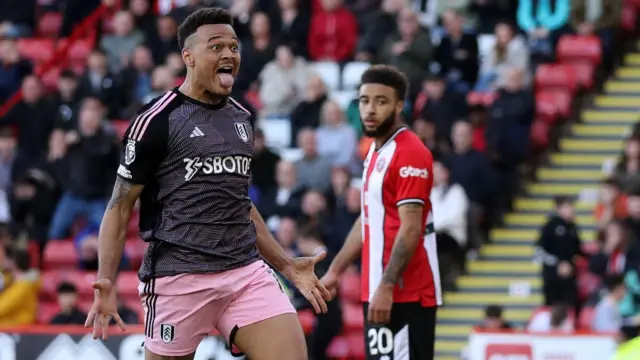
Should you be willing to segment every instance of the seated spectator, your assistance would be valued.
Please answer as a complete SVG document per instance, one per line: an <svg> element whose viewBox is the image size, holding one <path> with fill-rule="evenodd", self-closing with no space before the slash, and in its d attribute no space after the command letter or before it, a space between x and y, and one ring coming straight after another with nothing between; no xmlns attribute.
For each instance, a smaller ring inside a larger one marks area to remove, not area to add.
<svg viewBox="0 0 640 360"><path fill-rule="evenodd" d="M168 66L157 66L153 71L151 75L151 92L146 95L142 100L142 104L147 104L155 98L161 96L167 92L172 90L176 85L176 77Z"/></svg>
<svg viewBox="0 0 640 360"><path fill-rule="evenodd" d="M622 1L592 0L571 0L571 13L570 20L573 31L580 35L593 36L598 36L601 42L603 58L606 59L605 64L609 62L611 58L614 42L616 27L620 24L622 12L621 13Z"/></svg>
<svg viewBox="0 0 640 360"><path fill-rule="evenodd" d="M118 298L118 305L117 312L120 317L125 324L129 324L133 325L137 324L141 324L140 318L136 312L130 308L123 302L121 298ZM110 325L112 326L116 325L116 321L112 317Z"/></svg>
<svg viewBox="0 0 640 360"><path fill-rule="evenodd" d="M581 242L575 222L575 215L572 198L564 196L554 197L555 211L541 229L539 238L536 245L535 260L543 264L542 274L543 280L543 289L545 300L545 305L552 306L559 303L576 304L577 296L576 260L578 256L582 255Z"/></svg>
<svg viewBox="0 0 640 360"><path fill-rule="evenodd" d="M5 35L11 35L17 37L23 37L30 36L36 28L36 14L41 5L30 1L12 0L2 2L3 10L0 16L0 23L6 24L10 29Z"/></svg>
<svg viewBox="0 0 640 360"><path fill-rule="evenodd" d="M106 53L108 60L109 67L112 71L117 72L127 66L131 58L136 47L144 43L145 38L143 33L135 29L134 19L131 13L127 11L120 11L114 16L113 23L113 27L114 33L103 37L100 42L100 46Z"/></svg>
<svg viewBox="0 0 640 360"><path fill-rule="evenodd" d="M154 64L163 64L170 53L176 52L180 53L180 49L176 40L177 36L177 26L175 20L170 16L165 15L157 18L156 22L157 32L156 36L148 39L147 43L151 50Z"/></svg>
<svg viewBox="0 0 640 360"><path fill-rule="evenodd" d="M560 332L565 333L572 333L574 330L574 325L569 315L570 311L570 307L562 302L551 307L550 310L538 312L530 321L527 327L527 331L531 332L540 333Z"/></svg>
<svg viewBox="0 0 640 360"><path fill-rule="evenodd" d="M454 91L465 94L471 89L478 79L479 63L479 54L477 38L477 34L467 33L464 30L464 20L460 13L454 10L449 10L444 12L442 18L447 34L441 41L436 50L435 59L440 68L440 72L446 77L447 83L449 88Z"/></svg>
<svg viewBox="0 0 640 360"><path fill-rule="evenodd" d="M304 1L294 0L278 0L276 6L272 6L269 14L274 31L283 43L290 45L294 54L303 58L309 58L307 44L311 18L310 13L304 6Z"/></svg>
<svg viewBox="0 0 640 360"><path fill-rule="evenodd" d="M292 111L290 116L291 124L291 145L295 147L298 134L302 128L307 128L316 129L320 124L321 112L324 104L328 99L326 87L322 79L315 75L310 77L304 90L303 99Z"/></svg>
<svg viewBox="0 0 640 360"><path fill-rule="evenodd" d="M80 231L73 239L74 244L78 253L79 264L79 268L83 270L94 271L98 271L98 235L99 227L95 226L89 226ZM126 253L124 253L120 263L120 270L129 269L128 257Z"/></svg>
<svg viewBox="0 0 640 360"><path fill-rule="evenodd" d="M589 257L589 271L594 274L599 276L603 282L609 275L623 275L634 262L634 257L637 257L630 245L630 241L634 241L629 237L629 231L625 223L619 220L614 220L608 224L604 229L604 241L597 253Z"/></svg>
<svg viewBox="0 0 640 360"><path fill-rule="evenodd" d="M27 60L23 59L20 55L17 45L16 40L7 38L0 39L0 102L4 102L11 96L19 90L24 78L32 72L32 64Z"/></svg>
<svg viewBox="0 0 640 360"><path fill-rule="evenodd" d="M441 268L443 286L444 290L455 290L455 283L459 275L465 270L465 250L467 246L467 215L469 206L467 197L461 185L451 182L448 165L442 161L435 161L433 165L433 186L430 197L434 214L434 227L436 234L439 264Z"/></svg>
<svg viewBox="0 0 640 360"><path fill-rule="evenodd" d="M620 160L615 169L615 176L621 183L624 189L628 191L637 184L640 184L640 136L633 136L627 140L625 149Z"/></svg>
<svg viewBox="0 0 640 360"><path fill-rule="evenodd" d="M547 1L525 0L518 1L517 20L519 28L527 34L533 55L547 59L553 56L557 41L562 34L566 32L565 27L569 20L571 5L571 0L551 0Z"/></svg>
<svg viewBox="0 0 640 360"><path fill-rule="evenodd" d="M143 34L145 39L149 40L157 37L157 30L156 21L157 15L152 7L153 3L147 0L128 0L128 9L133 16L135 28Z"/></svg>
<svg viewBox="0 0 640 360"><path fill-rule="evenodd" d="M474 1L470 6L470 10L476 15L477 19L476 32L480 34L491 34L493 33L497 23L514 17L517 4L517 2L509 1Z"/></svg>
<svg viewBox="0 0 640 360"><path fill-rule="evenodd" d="M331 233L331 228L332 224L330 222L331 218L329 209L327 207L327 203L323 193L317 190L310 190L303 195L301 206L301 213L297 220L297 222L306 228L320 235L323 239L328 237Z"/></svg>
<svg viewBox="0 0 640 360"><path fill-rule="evenodd" d="M53 96L54 105L57 109L56 123L55 127L58 128L70 129L75 128L77 121L77 113L80 100L78 92L79 81L77 76L72 70L63 70L60 74L57 83L57 90Z"/></svg>
<svg viewBox="0 0 640 360"><path fill-rule="evenodd" d="M325 197L327 200L328 208L333 211L336 207L340 206L344 206L347 189L349 188L351 181L351 176L347 169L339 167L332 168L331 181L331 186L325 195Z"/></svg>
<svg viewBox="0 0 640 360"><path fill-rule="evenodd" d="M80 80L79 91L78 97L83 98L89 96L99 97L108 110L108 117L113 118L118 118L120 114L123 102L123 92L120 81L117 78L109 69L105 53L98 49L94 49L89 56L86 69ZM179 63L183 63L181 57Z"/></svg>
<svg viewBox="0 0 640 360"><path fill-rule="evenodd" d="M308 50L310 57L313 61L329 61L344 62L353 58L356 48L358 33L357 21L353 14L343 6L343 0L321 0L322 10L313 14L309 30L308 41Z"/></svg>
<svg viewBox="0 0 640 360"><path fill-rule="evenodd" d="M439 157L439 147L436 141L436 134L435 127L433 122L429 122L420 118L415 120L412 126L412 130L415 132L422 141L431 151L435 157Z"/></svg>
<svg viewBox="0 0 640 360"><path fill-rule="evenodd" d="M285 250L289 256L294 257L299 256L297 247L298 229L297 224L293 218L287 217L282 217L275 233L275 237L281 245Z"/></svg>
<svg viewBox="0 0 640 360"><path fill-rule="evenodd" d="M275 179L276 185L268 189L262 196L262 201L259 205L259 209L262 216L266 219L270 229L277 229L279 223L279 219L283 217L295 217L299 214L303 195L305 190L304 186L298 184L296 169L293 163L285 161L280 161L277 165Z"/></svg>
<svg viewBox="0 0 640 360"><path fill-rule="evenodd" d="M53 319L49 322L53 325L83 325L87 318L87 314L78 308L78 291L75 285L65 282L64 282L59 285L57 290L58 302L60 309L59 313L53 317Z"/></svg>
<svg viewBox="0 0 640 360"><path fill-rule="evenodd" d="M329 189L331 181L331 162L326 158L319 154L317 146L317 136L315 131L311 129L302 129L298 135L298 146L303 152L303 158L295 162L296 170L298 177L298 185L304 187L324 192Z"/></svg>
<svg viewBox="0 0 640 360"><path fill-rule="evenodd" d="M56 208L49 232L49 239L58 239L66 237L72 224L81 216L85 216L90 225L98 226L101 222L103 214L106 208L107 196L113 184L115 172L119 162L120 150L115 135L106 132L101 128L105 113L104 107L97 98L85 98L79 117L78 131L69 132L64 136L67 148L63 157L55 163L54 167L64 193Z"/></svg>
<svg viewBox="0 0 640 360"><path fill-rule="evenodd" d="M237 35L241 41L245 41L251 37L251 29L250 31L252 16L258 9L256 7L256 1L252 0L235 0L233 1L227 1L229 4L228 8L233 17L235 30ZM196 7L202 7L201 0L189 0L189 2L193 4L189 12L185 13L185 18ZM177 21L180 23L183 21Z"/></svg>
<svg viewBox="0 0 640 360"><path fill-rule="evenodd" d="M621 220L627 217L628 212L627 207L627 196L623 193L621 184L614 178L608 178L601 183L600 190L600 199L594 210L594 217L598 222L598 226L601 230L603 228L614 219Z"/></svg>
<svg viewBox="0 0 640 360"><path fill-rule="evenodd" d="M294 56L290 47L286 45L280 45L276 50L276 54L275 59L266 64L260 73L260 99L263 106L261 113L263 117L276 117L288 115L303 99L304 90L311 74L311 70L303 58Z"/></svg>
<svg viewBox="0 0 640 360"><path fill-rule="evenodd" d="M329 100L323 105L321 119L321 124L316 132L319 155L326 158L333 167L345 167L350 163L354 156L357 144L356 131L346 122L345 115L339 105L335 101Z"/></svg>
<svg viewBox="0 0 640 360"><path fill-rule="evenodd" d="M612 275L607 278L605 283L607 292L603 298L599 301L594 310L591 326L591 330L595 332L616 333L621 329L623 324L622 317L618 308L619 304L624 298L626 294L626 290L623 277L618 275Z"/></svg>
<svg viewBox="0 0 640 360"><path fill-rule="evenodd" d="M460 119L466 117L468 108L465 98L460 94L453 91L447 90L445 79L439 74L432 74L424 81L423 90L426 95L426 101L419 115L419 119L432 123L435 128L435 136L439 149L444 151L450 148L450 134L454 123Z"/></svg>
<svg viewBox="0 0 640 360"><path fill-rule="evenodd" d="M15 152L16 142L12 132L10 129L4 128L6 129L0 129L0 224L8 223L11 220L9 199L12 191L11 187L13 180L11 171L15 161Z"/></svg>
<svg viewBox="0 0 640 360"><path fill-rule="evenodd" d="M413 99L419 91L422 82L428 74L428 65L432 59L433 53L433 46L430 35L427 29L421 28L418 22L417 14L410 9L405 8L398 13L397 20L397 24L398 31L386 36L377 57L380 62L397 67L401 71L405 74L410 83L410 91L409 98Z"/></svg>
<svg viewBox="0 0 640 360"><path fill-rule="evenodd" d="M250 24L251 38L243 41L240 49L242 58L247 59L251 59L251 61L245 61L242 66L234 84L234 91L243 92L249 90L258 90L257 82L260 74L263 69L268 62L274 59L275 55L276 49L280 42L271 32L271 27L268 16L260 11L252 15Z"/></svg>
<svg viewBox="0 0 640 360"><path fill-rule="evenodd" d="M139 45L134 50L132 54L131 60L126 67L122 70L123 86L126 92L124 96L124 104L128 105L132 105L137 108L141 106L145 97L152 91L152 73L154 65L152 56L150 50L145 46Z"/></svg>
<svg viewBox="0 0 640 360"><path fill-rule="evenodd" d="M477 82L474 91L481 92L487 92L494 91L504 85L496 82L499 79L503 81L506 77L505 71L510 68L524 69L525 77L525 84L528 85L530 81L529 67L530 56L528 46L524 39L517 33L515 28L510 24L505 22L501 22L496 25L495 32L496 41L492 49L486 53L482 61L480 73L480 77Z"/></svg>
<svg viewBox="0 0 640 360"><path fill-rule="evenodd" d="M479 327L485 330L503 330L512 328L511 324L503 318L503 310L502 306L498 305L488 305L484 310L485 315L483 320Z"/></svg>
<svg viewBox="0 0 640 360"><path fill-rule="evenodd" d="M399 11L406 6L406 0L383 0L381 6L373 16L370 24L365 28L358 45L358 51L356 55L356 60L370 62L374 60L375 55L380 53L380 48L381 44L380 39L384 39L389 34L397 32L397 19Z"/></svg>
<svg viewBox="0 0 640 360"><path fill-rule="evenodd" d="M29 254L24 251L16 251L13 255L13 282L0 293L0 326L12 326L29 325L34 324L36 320L40 282L40 276L38 271L30 268L30 261Z"/></svg>
<svg viewBox="0 0 640 360"><path fill-rule="evenodd" d="M267 147L264 132L259 128L255 128L254 133L254 151L251 169L252 173L252 181L264 195L276 185L276 166L280 160L280 156L269 148Z"/></svg>

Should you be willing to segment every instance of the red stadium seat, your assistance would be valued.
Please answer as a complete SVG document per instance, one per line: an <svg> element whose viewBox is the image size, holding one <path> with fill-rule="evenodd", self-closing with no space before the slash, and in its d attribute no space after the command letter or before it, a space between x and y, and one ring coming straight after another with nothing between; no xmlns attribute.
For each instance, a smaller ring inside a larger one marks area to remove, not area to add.
<svg viewBox="0 0 640 360"><path fill-rule="evenodd" d="M62 14L57 12L47 12L39 16L39 21L37 27L37 32L38 36L55 38L58 34L62 24Z"/></svg>
<svg viewBox="0 0 640 360"><path fill-rule="evenodd" d="M41 259L39 258L41 257L40 250L40 245L35 241L29 241L27 248L28 254L29 252L30 262L30 266L33 268L39 268L40 266Z"/></svg>
<svg viewBox="0 0 640 360"><path fill-rule="evenodd" d="M42 282L41 295L45 298L51 299L52 300L57 298L57 288L61 282L66 282L71 283L77 287L79 295L85 298L93 297L93 290L90 283L96 279L96 272L86 272L75 270L51 270L43 272L42 277Z"/></svg>
<svg viewBox="0 0 640 360"><path fill-rule="evenodd" d="M342 303L342 311L343 325L345 330L362 330L364 327L364 318L363 309L361 304Z"/></svg>
<svg viewBox="0 0 640 360"><path fill-rule="evenodd" d="M559 113L557 105L554 96L554 92L546 92L542 91L535 94L536 102L536 113L539 118L551 124L555 122L559 118Z"/></svg>
<svg viewBox="0 0 640 360"><path fill-rule="evenodd" d="M592 273L588 272L585 272L577 274L578 290L578 294L581 299L586 299L600 289L601 285L601 279L596 275Z"/></svg>
<svg viewBox="0 0 640 360"><path fill-rule="evenodd" d="M577 90L579 85L575 69L570 64L541 64L538 68L535 75L535 84L538 91L552 89L556 90L559 89L563 89L568 91L573 95Z"/></svg>
<svg viewBox="0 0 640 360"><path fill-rule="evenodd" d="M348 301L355 302L360 302L361 296L361 287L360 274L352 272L347 272L340 278L340 296L344 299Z"/></svg>
<svg viewBox="0 0 640 360"><path fill-rule="evenodd" d="M331 342L329 346L326 351L327 357L334 360L351 360L350 353L350 345L347 337L343 336L336 336Z"/></svg>
<svg viewBox="0 0 640 360"><path fill-rule="evenodd" d="M120 138L123 138L126 131L129 125L129 121L125 120L114 120L116 121L112 121L112 123L116 131L116 132Z"/></svg>
<svg viewBox="0 0 640 360"><path fill-rule="evenodd" d="M632 5L633 4L624 3L622 9L621 26L624 31L631 34L635 32L637 20L637 8Z"/></svg>
<svg viewBox="0 0 640 360"><path fill-rule="evenodd" d="M125 253L128 257L130 264L133 269L137 269L140 265L144 256L148 243L144 242L138 236L128 238L125 244Z"/></svg>
<svg viewBox="0 0 640 360"><path fill-rule="evenodd" d="M298 313L301 325L305 333L308 333L312 331L315 325L316 319L316 315L310 310L303 310Z"/></svg>
<svg viewBox="0 0 640 360"><path fill-rule="evenodd" d="M53 318L59 311L59 306L57 302L51 301L43 301L38 304L38 308L37 321L40 324L49 324Z"/></svg>
<svg viewBox="0 0 640 360"><path fill-rule="evenodd" d="M365 342L363 334L363 331L357 331L355 332L350 332L347 336L347 340L349 345L350 351L350 358L354 360L365 360Z"/></svg>
<svg viewBox="0 0 640 360"><path fill-rule="evenodd" d="M548 148L550 143L549 134L550 127L548 123L543 120L538 119L533 123L530 136L531 138L533 149L536 151L542 151Z"/></svg>
<svg viewBox="0 0 640 360"><path fill-rule="evenodd" d="M591 328L591 324L594 314L594 308L592 307L586 307L581 310L579 317L577 325L579 329L589 330Z"/></svg>
<svg viewBox="0 0 640 360"><path fill-rule="evenodd" d="M138 290L139 280L136 271L123 271L119 273L116 284L118 294L124 298L138 298Z"/></svg>
<svg viewBox="0 0 640 360"><path fill-rule="evenodd" d="M61 69L56 67L50 69L45 73L41 75L41 80L46 89L50 91L55 91L57 88L57 82L60 75Z"/></svg>
<svg viewBox="0 0 640 360"><path fill-rule="evenodd" d="M585 62L593 64L599 64L602 60L602 48L600 40L597 36L565 35L560 38L557 47L557 57L560 63L575 62Z"/></svg>
<svg viewBox="0 0 640 360"><path fill-rule="evenodd" d="M76 249L72 241L70 240L53 240L48 242L46 247L45 247L43 263L45 269L76 269L78 264L78 259Z"/></svg>
<svg viewBox="0 0 640 360"><path fill-rule="evenodd" d="M38 38L25 38L18 40L17 44L20 54L24 57L32 60L37 63L41 63L47 61L53 57L54 51L54 43L52 39Z"/></svg>
<svg viewBox="0 0 640 360"><path fill-rule="evenodd" d="M574 67L578 81L581 87L585 89L592 89L594 85L595 65L590 63L584 62L579 62L570 64Z"/></svg>

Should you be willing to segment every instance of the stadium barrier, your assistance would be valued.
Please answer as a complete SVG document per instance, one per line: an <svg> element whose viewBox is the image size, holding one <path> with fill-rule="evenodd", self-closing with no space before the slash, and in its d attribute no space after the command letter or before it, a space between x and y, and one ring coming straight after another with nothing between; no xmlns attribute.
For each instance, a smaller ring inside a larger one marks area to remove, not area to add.
<svg viewBox="0 0 640 360"><path fill-rule="evenodd" d="M587 331L578 331L572 334L553 333L549 334L536 334L519 331L488 331L474 330L470 336L469 344L467 351L470 360L608 360L613 358L617 347L615 336L591 333Z"/></svg>

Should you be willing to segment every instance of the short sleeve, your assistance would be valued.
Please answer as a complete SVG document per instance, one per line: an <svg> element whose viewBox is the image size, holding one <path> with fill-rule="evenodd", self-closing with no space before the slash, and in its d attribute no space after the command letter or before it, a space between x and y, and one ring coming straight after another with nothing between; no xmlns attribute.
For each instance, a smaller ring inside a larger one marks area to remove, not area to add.
<svg viewBox="0 0 640 360"><path fill-rule="evenodd" d="M117 173L119 177L129 182L136 184L146 184L153 178L159 165L163 160L166 154L168 133L168 118L162 115L149 118L145 118L144 113L145 108L143 108L138 116L132 121L123 138L123 148Z"/></svg>
<svg viewBox="0 0 640 360"><path fill-rule="evenodd" d="M410 203L424 204L428 201L432 186L432 158L428 151L411 151L411 149L404 149L398 153L394 163L393 169L396 173L396 202L398 206Z"/></svg>

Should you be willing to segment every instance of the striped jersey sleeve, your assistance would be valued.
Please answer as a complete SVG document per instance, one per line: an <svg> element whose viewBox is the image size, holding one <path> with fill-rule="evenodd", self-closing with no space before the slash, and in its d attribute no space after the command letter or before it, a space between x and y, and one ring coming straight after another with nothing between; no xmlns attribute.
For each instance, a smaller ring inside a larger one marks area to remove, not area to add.
<svg viewBox="0 0 640 360"><path fill-rule="evenodd" d="M131 121L123 139L123 151L117 173L119 177L131 183L144 185L153 178L159 165L163 160L166 154L168 134L168 116L175 106L172 107L176 94L169 92L164 95L153 100L142 108Z"/></svg>

